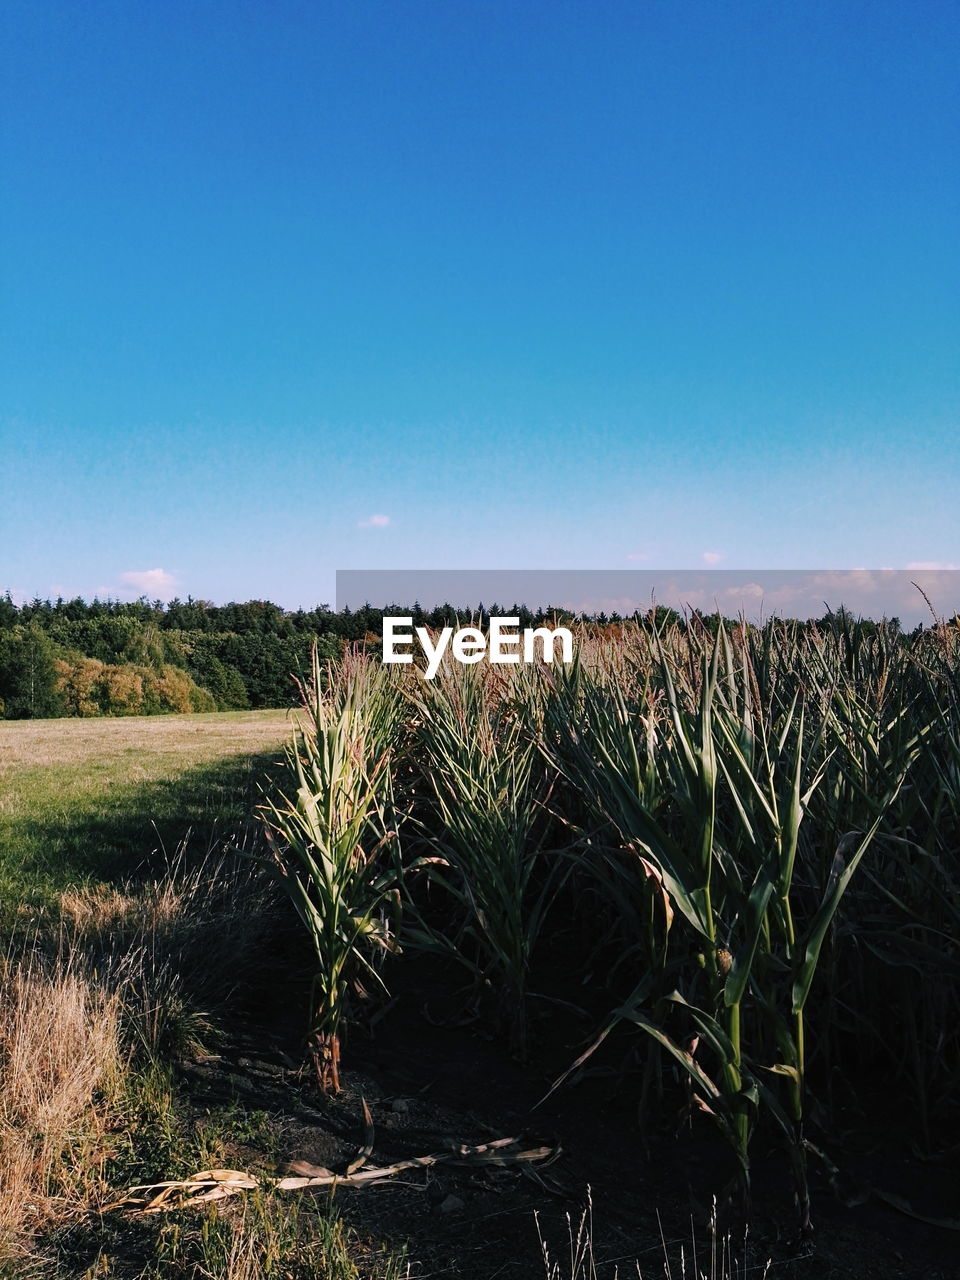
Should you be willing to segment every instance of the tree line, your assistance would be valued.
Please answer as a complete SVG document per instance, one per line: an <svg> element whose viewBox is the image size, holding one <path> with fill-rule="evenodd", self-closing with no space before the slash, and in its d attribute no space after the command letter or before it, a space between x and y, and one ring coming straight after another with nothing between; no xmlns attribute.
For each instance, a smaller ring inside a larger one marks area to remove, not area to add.
<svg viewBox="0 0 960 1280"><path fill-rule="evenodd" d="M578 622L595 627L616 627L628 620L618 614L574 615L567 610L492 603L465 610L446 604L428 610L415 604L335 610L324 604L309 610L287 610L264 599L218 605L202 599L138 601L39 599L16 604L9 593L0 597L0 717L14 719L71 716L154 714L286 707L297 700L296 678L308 671L314 643L322 660L337 659L348 644L379 647L384 615L411 617L414 625L433 629L469 623L485 628L490 616L518 617L520 628ZM674 610L658 605L634 619L657 627L674 624L715 630L721 616L687 613L683 618ZM842 608L811 625L850 626L854 620Z"/></svg>
<svg viewBox="0 0 960 1280"><path fill-rule="evenodd" d="M384 614L412 615L415 625L440 628L466 616L481 624L493 613L520 616L522 626L537 625L558 611L481 605L467 614L447 604L427 611L418 604L333 610L327 605L290 611L264 599L220 605L201 599L139 601L36 599L18 605L8 593L0 597L0 717L14 719L77 716L153 714L285 707L298 699L294 679L309 670L312 645L317 644L321 659L337 659L346 644L379 643Z"/></svg>
<svg viewBox="0 0 960 1280"><path fill-rule="evenodd" d="M0 716L16 719L70 715L91 716L250 709L287 706L296 698L293 676L308 669L312 645L316 642L323 658L336 658L360 625L325 609L290 613L265 600L217 606L205 601L134 601L34 600L17 606L8 594L0 599Z"/></svg>

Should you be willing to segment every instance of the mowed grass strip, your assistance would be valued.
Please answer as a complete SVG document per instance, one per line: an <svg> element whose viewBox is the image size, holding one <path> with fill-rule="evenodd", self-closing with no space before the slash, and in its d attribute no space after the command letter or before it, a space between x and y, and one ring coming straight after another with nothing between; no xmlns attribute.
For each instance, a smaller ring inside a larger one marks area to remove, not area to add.
<svg viewBox="0 0 960 1280"><path fill-rule="evenodd" d="M50 903L66 885L128 876L160 865L189 838L191 847L204 848L243 825L258 797L258 782L281 753L294 728L293 713L283 710L163 716L23 721L0 721L0 913Z"/></svg>

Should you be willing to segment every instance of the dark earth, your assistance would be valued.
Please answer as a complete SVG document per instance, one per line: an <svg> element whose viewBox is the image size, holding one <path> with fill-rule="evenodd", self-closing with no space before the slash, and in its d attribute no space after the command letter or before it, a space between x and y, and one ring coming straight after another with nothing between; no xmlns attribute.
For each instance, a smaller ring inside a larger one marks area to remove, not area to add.
<svg viewBox="0 0 960 1280"><path fill-rule="evenodd" d="M643 1135L636 1112L641 1073L629 1067L632 1041L627 1037L538 1106L554 1079L570 1065L589 1038L590 1022L550 1006L528 1062L520 1063L470 1014L454 973L438 984L436 961L407 961L390 979L394 998L371 1030L354 1032L346 1046L343 1092L323 1100L302 1063L302 1012L306 993L292 987L276 992L268 1013L262 1006L219 1053L181 1064L180 1077L187 1105L197 1118L225 1103L267 1113L279 1154L274 1172L284 1173L298 1160L342 1173L364 1143L363 1099L373 1119L372 1167L510 1136L520 1139L520 1148L559 1147L559 1154L547 1165L457 1167L442 1161L364 1188L340 1188L335 1195L339 1212L363 1239L407 1247L411 1277L456 1277L465 1280L543 1280L545 1270L539 1230L568 1280L569 1216L576 1225L591 1195L596 1265L598 1277L656 1276L681 1275L681 1246L690 1268L691 1232L696 1234L701 1269L710 1276L710 1205L732 1174L727 1153L704 1117L686 1118L679 1086L659 1131ZM929 1220L960 1218L956 1149L925 1160L912 1153L899 1114L888 1118L867 1099L841 1113L845 1125L812 1136L840 1173L834 1181L816 1160L811 1167L814 1233L799 1239L791 1183L782 1150L762 1132L754 1141L750 1229L745 1250L742 1228L720 1226L737 1260L735 1275L810 1280L875 1277L879 1280L946 1280L960 1277L960 1231ZM238 1169L257 1163L258 1151L237 1151ZM287 1193L326 1196L327 1190Z"/></svg>

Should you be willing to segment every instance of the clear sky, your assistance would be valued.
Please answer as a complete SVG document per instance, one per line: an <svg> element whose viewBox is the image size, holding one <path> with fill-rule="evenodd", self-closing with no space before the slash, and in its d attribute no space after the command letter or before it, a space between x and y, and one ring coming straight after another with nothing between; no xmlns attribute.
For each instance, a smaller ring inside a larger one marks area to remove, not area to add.
<svg viewBox="0 0 960 1280"><path fill-rule="evenodd" d="M960 8L951 0L582 0L341 0L337 3L219 0L5 0L0 11L0 588L24 595L266 597L291 607L332 600L335 568L868 568L960 564Z"/></svg>

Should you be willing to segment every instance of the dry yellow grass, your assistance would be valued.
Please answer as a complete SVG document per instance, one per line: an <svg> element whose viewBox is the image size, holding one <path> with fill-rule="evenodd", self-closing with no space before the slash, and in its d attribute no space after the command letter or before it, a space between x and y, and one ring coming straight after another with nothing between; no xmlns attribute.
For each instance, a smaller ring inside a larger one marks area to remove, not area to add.
<svg viewBox="0 0 960 1280"><path fill-rule="evenodd" d="M27 1259L46 1225L78 1217L110 1195L104 1167L119 1147L130 1147L132 1139L117 1134L137 1111L141 1075L169 1052L190 1051L197 1036L212 1030L203 1009L227 996L233 981L244 982L259 959L273 919L263 880L250 864L225 855L187 868L180 859L156 884L69 888L35 934L10 944L0 963L0 1260Z"/></svg>
<svg viewBox="0 0 960 1280"><path fill-rule="evenodd" d="M116 764L122 778L141 771L145 777L155 773L157 762L165 759L182 767L228 756L258 754L287 740L293 728L293 714L287 711L269 710L186 715L20 721L0 721L0 782L8 782L19 770L42 767Z"/></svg>
<svg viewBox="0 0 960 1280"><path fill-rule="evenodd" d="M0 1006L0 1257L16 1254L25 1224L36 1227L54 1212L58 1203L77 1201L79 1189L71 1184L71 1163L63 1158L76 1143L84 1148L75 1173L86 1184L97 1171L90 1156L107 1123L107 1100L121 1080L120 995L75 970L69 960L49 963L29 957L17 963L6 961Z"/></svg>

